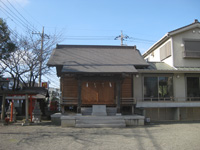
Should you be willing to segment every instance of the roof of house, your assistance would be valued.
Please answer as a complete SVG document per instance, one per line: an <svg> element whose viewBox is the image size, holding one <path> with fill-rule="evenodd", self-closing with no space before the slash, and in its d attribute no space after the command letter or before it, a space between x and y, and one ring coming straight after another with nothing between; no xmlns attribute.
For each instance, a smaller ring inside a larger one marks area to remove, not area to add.
<svg viewBox="0 0 200 150"><path fill-rule="evenodd" d="M145 69L138 69L139 72L166 72L167 71L168 72L176 70L176 69L163 62L147 62L149 63L149 67Z"/></svg>
<svg viewBox="0 0 200 150"><path fill-rule="evenodd" d="M50 58L47 65L50 66L63 66L62 71L63 72L68 72L72 73L83 72L93 73L104 72L108 73L111 72L137 72L137 71L134 66L148 66L148 64L142 57L139 51L137 50L135 46L103 46L83 45L57 45L56 49L54 49Z"/></svg>
<svg viewBox="0 0 200 150"><path fill-rule="evenodd" d="M182 67L176 68L172 67L167 64L163 62L147 62L149 63L149 67L145 69L138 69L138 72L145 73L199 73L200 69L200 67Z"/></svg>
<svg viewBox="0 0 200 150"><path fill-rule="evenodd" d="M200 28L200 23L196 18L195 21L193 23L186 26L184 26L182 27L169 32L166 34L158 41L145 52L144 51L143 57L146 57L148 55L157 48L169 39L171 36L184 32L194 28Z"/></svg>

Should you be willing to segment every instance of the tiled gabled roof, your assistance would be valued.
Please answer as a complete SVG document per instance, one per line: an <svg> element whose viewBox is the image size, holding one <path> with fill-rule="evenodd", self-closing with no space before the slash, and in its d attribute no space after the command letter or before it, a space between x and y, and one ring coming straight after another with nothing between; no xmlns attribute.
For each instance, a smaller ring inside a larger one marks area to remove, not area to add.
<svg viewBox="0 0 200 150"><path fill-rule="evenodd" d="M49 60L47 65L52 66L63 66L62 72L137 72L134 66L148 66L148 64L142 57L140 53L136 48L135 46L108 46L76 45L58 45L56 49L55 48Z"/></svg>

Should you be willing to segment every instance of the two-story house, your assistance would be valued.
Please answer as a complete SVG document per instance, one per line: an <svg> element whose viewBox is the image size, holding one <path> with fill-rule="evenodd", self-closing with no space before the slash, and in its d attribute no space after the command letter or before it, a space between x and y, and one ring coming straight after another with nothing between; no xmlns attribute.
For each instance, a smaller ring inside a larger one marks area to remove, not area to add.
<svg viewBox="0 0 200 150"><path fill-rule="evenodd" d="M143 115L148 118L151 118L151 120L200 120L200 24L198 20L195 20L195 22L186 26L180 28L167 33L167 34L157 42L143 54L144 59L151 65L148 69L138 69L138 74L134 77L135 81L134 88L134 97L137 99L136 110L143 110Z"/></svg>

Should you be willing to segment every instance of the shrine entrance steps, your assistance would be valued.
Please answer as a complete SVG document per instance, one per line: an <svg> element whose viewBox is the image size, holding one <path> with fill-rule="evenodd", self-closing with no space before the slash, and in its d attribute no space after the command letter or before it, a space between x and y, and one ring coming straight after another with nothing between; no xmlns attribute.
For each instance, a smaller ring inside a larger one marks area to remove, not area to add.
<svg viewBox="0 0 200 150"><path fill-rule="evenodd" d="M88 115L92 115L93 108L91 107L82 107L81 110L81 112L83 116ZM106 110L107 116L115 116L117 112L117 111L116 107L106 107Z"/></svg>
<svg viewBox="0 0 200 150"><path fill-rule="evenodd" d="M71 127L90 128L115 128L113 127L118 128L129 126L133 126L144 125L144 116L136 115L122 115L117 113L116 108L112 107L107 107L104 105L93 105L93 106L89 108L90 107L81 108L81 114L69 115L65 114L67 115L61 114L60 118L58 115L50 116L52 117L52 121L59 117L61 124L62 127Z"/></svg>
<svg viewBox="0 0 200 150"><path fill-rule="evenodd" d="M124 121L123 117L119 116L79 116L81 117L76 117L76 122L75 127L88 128L94 127L92 128L101 127L111 127L111 128L115 127L119 128L122 127L126 127L125 120Z"/></svg>

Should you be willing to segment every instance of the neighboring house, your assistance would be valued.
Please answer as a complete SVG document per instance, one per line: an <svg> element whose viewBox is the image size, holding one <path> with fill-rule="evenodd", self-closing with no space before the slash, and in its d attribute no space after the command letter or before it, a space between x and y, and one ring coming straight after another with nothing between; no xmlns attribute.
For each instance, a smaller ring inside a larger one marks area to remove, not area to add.
<svg viewBox="0 0 200 150"><path fill-rule="evenodd" d="M200 120L200 24L197 19L195 22L191 24L172 31L168 33L143 54L144 60L145 58L150 65L149 69L144 69L138 70L139 74L137 80L135 80L137 87L134 97L137 99L137 103L136 107L144 110L144 115L152 120Z"/></svg>

